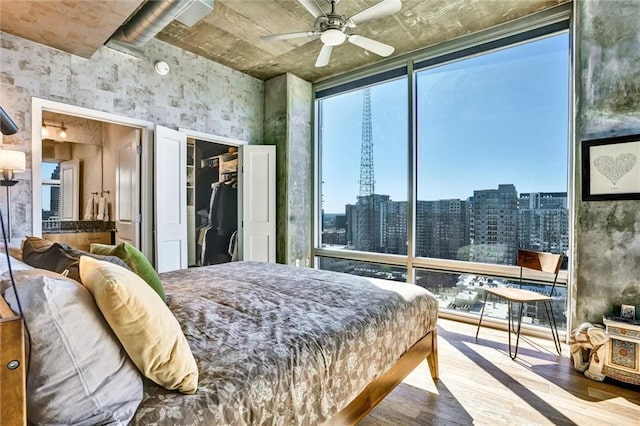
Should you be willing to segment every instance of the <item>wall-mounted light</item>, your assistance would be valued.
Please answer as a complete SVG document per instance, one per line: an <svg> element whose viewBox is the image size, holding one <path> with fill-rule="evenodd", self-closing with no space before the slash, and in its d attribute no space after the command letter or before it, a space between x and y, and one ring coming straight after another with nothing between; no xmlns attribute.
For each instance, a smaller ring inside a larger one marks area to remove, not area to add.
<svg viewBox="0 0 640 426"><path fill-rule="evenodd" d="M11 242L11 219L10 188L19 182L14 179L14 174L24 172L26 168L26 157L25 152L0 148L0 169L3 177L0 180L0 186L6 187L7 236L8 241Z"/></svg>
<svg viewBox="0 0 640 426"><path fill-rule="evenodd" d="M58 132L58 136L62 139L66 139L67 137L67 132L65 131L68 129L64 126L64 122L61 122L61 125Z"/></svg>
<svg viewBox="0 0 640 426"><path fill-rule="evenodd" d="M63 122L59 125L49 123L45 123L44 119L43 118L42 125L42 138L48 137L49 133L48 127L52 127L60 129L57 132L57 137L61 139L66 139L68 135L67 132L68 128L65 127L64 122Z"/></svg>

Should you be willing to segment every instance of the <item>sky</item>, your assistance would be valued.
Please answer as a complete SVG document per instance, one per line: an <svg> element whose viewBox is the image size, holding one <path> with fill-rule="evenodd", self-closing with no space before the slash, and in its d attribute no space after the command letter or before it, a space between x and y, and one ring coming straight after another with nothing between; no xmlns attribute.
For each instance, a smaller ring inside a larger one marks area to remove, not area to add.
<svg viewBox="0 0 640 426"><path fill-rule="evenodd" d="M518 192L563 192L567 190L568 163L569 95L569 35L565 33L532 42L421 71L416 74L417 88L417 154L418 200L465 199L473 195L473 190L496 189L499 184L514 184ZM326 213L344 213L344 205L356 203L359 187L363 89L320 100L320 134L323 208ZM374 158L375 193L389 195L393 201L407 201L408 123L408 103L407 78L403 78L371 87L372 123Z"/></svg>

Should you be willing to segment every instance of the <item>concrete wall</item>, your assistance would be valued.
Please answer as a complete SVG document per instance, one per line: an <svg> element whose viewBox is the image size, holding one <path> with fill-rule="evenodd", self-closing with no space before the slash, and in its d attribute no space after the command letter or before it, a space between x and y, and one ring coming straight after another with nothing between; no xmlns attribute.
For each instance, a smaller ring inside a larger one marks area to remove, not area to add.
<svg viewBox="0 0 640 426"><path fill-rule="evenodd" d="M22 181L12 189L12 227L15 242L31 232L31 177L30 173L31 127L31 97L37 97L150 121L171 128L182 127L261 144L263 132L263 81L153 39L146 45L143 57L135 58L105 47L100 48L89 61L6 33L0 33L0 103L21 129L16 135L2 138L5 146L27 151L27 163L29 170L17 176ZM169 63L172 71L166 76L160 76L154 72L153 63L162 59ZM4 191L0 196L0 203L4 205Z"/></svg>
<svg viewBox="0 0 640 426"><path fill-rule="evenodd" d="M313 161L311 120L312 104L312 87L310 83L291 74L285 74L265 81L265 106L264 143L276 145L277 161L277 257L278 263L298 264L305 267L310 264L312 240L311 230L312 212L312 192Z"/></svg>
<svg viewBox="0 0 640 426"><path fill-rule="evenodd" d="M640 314L640 201L581 201L581 140L635 134L640 134L640 4L637 0L589 0L573 2L576 9L575 37L576 41L576 115L577 119L575 152L577 163L575 187L575 227L573 251L575 264L572 284L573 325L577 325L584 321L601 323L603 314L619 313L620 304L634 304Z"/></svg>

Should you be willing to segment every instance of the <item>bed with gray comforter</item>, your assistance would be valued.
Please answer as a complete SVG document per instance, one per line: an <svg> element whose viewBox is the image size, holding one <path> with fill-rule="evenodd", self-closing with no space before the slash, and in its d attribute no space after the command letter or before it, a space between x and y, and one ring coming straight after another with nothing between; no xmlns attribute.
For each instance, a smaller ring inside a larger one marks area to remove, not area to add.
<svg viewBox="0 0 640 426"><path fill-rule="evenodd" d="M196 395L184 395L168 391L149 381L145 381L144 398L136 413L133 424L209 425L238 424L267 425L310 425L322 423L340 411L373 380L389 369L408 348L436 327L438 303L431 293L415 285L384 281L313 269L253 262L235 262L225 264L164 273L160 275L170 299L169 307L181 324L199 368L199 387Z"/></svg>

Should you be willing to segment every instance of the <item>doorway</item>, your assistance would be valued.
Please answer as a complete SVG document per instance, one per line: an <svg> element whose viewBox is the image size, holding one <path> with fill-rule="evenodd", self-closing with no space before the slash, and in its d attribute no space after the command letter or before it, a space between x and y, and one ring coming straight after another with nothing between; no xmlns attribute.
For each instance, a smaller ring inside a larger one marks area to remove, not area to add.
<svg viewBox="0 0 640 426"><path fill-rule="evenodd" d="M238 220L238 147L190 138L187 138L187 203L188 225L188 266L204 266L238 260L237 242Z"/></svg>
<svg viewBox="0 0 640 426"><path fill-rule="evenodd" d="M60 194L58 203L75 206L70 210L77 213L78 222L93 220L104 222L106 227L113 226L119 236L111 242L126 241L135 244L149 259L153 261L153 234L151 175L152 144L154 127L153 123L38 98L32 98L32 234L39 236L52 233L47 228L55 214L51 210L56 208L56 191ZM67 200L64 195L62 179L51 179L55 174L44 175L60 158L75 157L80 165L77 172L78 192L66 190ZM100 142L90 129L102 129L107 136L101 135ZM88 208L95 197L96 203L95 210ZM85 226L87 222L74 224L74 226ZM103 145L104 140L108 141L108 149ZM95 227L97 222L92 221L90 225ZM57 183L61 189L54 190ZM105 161L109 163L108 167L103 166ZM72 226L68 222L63 226ZM52 204L52 188L54 201Z"/></svg>

